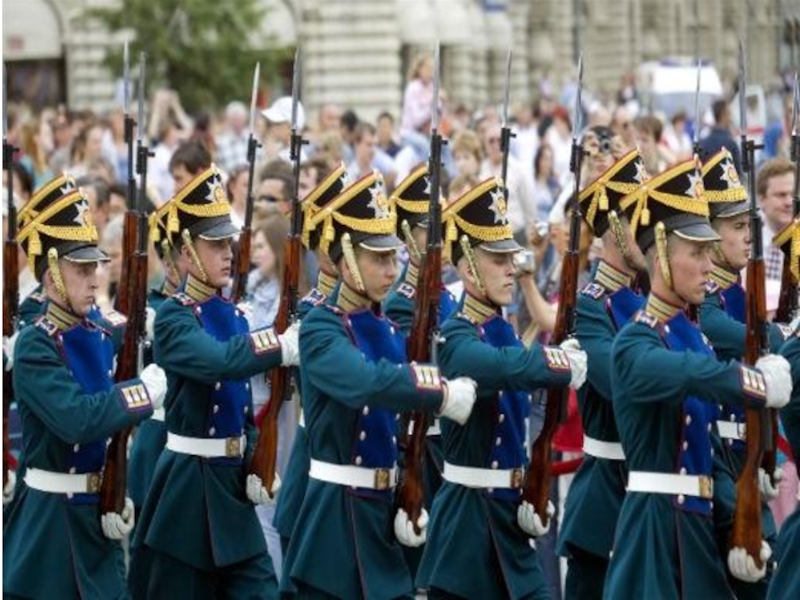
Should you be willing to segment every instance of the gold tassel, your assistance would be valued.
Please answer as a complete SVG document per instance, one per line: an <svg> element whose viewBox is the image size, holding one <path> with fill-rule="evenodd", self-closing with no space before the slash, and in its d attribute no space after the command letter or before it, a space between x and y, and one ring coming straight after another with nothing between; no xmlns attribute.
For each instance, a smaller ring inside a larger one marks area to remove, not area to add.
<svg viewBox="0 0 800 600"><path fill-rule="evenodd" d="M356 284L357 289L361 294L366 293L366 289L360 272L352 243L351 238L349 233L345 233L341 239L343 253L346 263Z"/></svg>
<svg viewBox="0 0 800 600"><path fill-rule="evenodd" d="M627 241L627 237L618 215L616 211L613 210L609 212L608 217L609 224L617 246L626 262L630 263L631 257Z"/></svg>
<svg viewBox="0 0 800 600"><path fill-rule="evenodd" d="M481 293L486 295L486 289L476 265L474 253L469 241L469 237L467 235L463 235L460 239L460 245L463 253L467 260L469 269L472 274Z"/></svg>
<svg viewBox="0 0 800 600"><path fill-rule="evenodd" d="M599 205L599 209L602 211L607 211L609 207L609 202L605 186L601 184L600 188Z"/></svg>
<svg viewBox="0 0 800 600"><path fill-rule="evenodd" d="M152 242L155 244L159 242L161 238L161 233L157 213L152 213L149 218L150 240Z"/></svg>
<svg viewBox="0 0 800 600"><path fill-rule="evenodd" d="M175 233L180 231L180 220L178 216L177 205L173 202L168 209L167 229L168 233Z"/></svg>
<svg viewBox="0 0 800 600"><path fill-rule="evenodd" d="M190 232L186 228L182 232L182 238L189 251L192 261L198 270L202 282L209 283L207 274L201 263L193 244Z"/></svg>
<svg viewBox="0 0 800 600"><path fill-rule="evenodd" d="M56 248L50 248L48 251L48 266L57 292L63 301L68 304L69 302L66 289L60 269L58 252Z"/></svg>
<svg viewBox="0 0 800 600"><path fill-rule="evenodd" d="M673 290L673 281L669 262L668 243L666 231L663 222L659 221L655 227L655 237L657 252L659 260L661 272L666 284L669 289Z"/></svg>
<svg viewBox="0 0 800 600"><path fill-rule="evenodd" d="M401 226L406 242L407 247L418 263L422 261L422 253L413 236L411 228L407 220L403 219Z"/></svg>
<svg viewBox="0 0 800 600"><path fill-rule="evenodd" d="M180 275L172 255L172 248L168 240L166 239L161 241L161 246L163 254L163 261L167 270L170 272L173 282L180 283Z"/></svg>
<svg viewBox="0 0 800 600"><path fill-rule="evenodd" d="M34 225L34 227L31 232L28 247L28 254L35 256L41 255L43 250L40 236Z"/></svg>

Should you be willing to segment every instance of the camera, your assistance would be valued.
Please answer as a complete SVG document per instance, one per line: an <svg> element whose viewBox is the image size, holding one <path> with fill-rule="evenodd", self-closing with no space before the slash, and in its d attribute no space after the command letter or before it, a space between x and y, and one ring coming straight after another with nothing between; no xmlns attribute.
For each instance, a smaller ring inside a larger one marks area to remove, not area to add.
<svg viewBox="0 0 800 600"><path fill-rule="evenodd" d="M513 259L513 263L517 271L517 275L526 274L533 274L535 270L535 258L532 252L528 250L521 250L514 255Z"/></svg>

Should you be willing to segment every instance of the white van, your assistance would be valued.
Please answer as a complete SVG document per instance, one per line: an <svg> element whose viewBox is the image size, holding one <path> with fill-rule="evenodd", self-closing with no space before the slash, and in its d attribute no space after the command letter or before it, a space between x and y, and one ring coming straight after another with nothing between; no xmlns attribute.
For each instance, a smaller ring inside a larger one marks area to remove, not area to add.
<svg viewBox="0 0 800 600"><path fill-rule="evenodd" d="M697 87L697 60L690 57L673 57L641 64L637 70L637 85L641 98L643 110L652 114L663 114L668 121L678 112L683 111L691 122L695 120L695 95ZM723 91L722 82L716 69L709 61L701 60L699 107L701 116L709 109L714 100L722 97Z"/></svg>

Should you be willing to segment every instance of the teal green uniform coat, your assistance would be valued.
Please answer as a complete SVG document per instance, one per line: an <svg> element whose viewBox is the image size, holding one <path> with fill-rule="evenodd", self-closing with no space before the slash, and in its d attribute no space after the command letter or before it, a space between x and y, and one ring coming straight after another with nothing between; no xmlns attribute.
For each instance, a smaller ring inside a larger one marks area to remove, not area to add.
<svg viewBox="0 0 800 600"><path fill-rule="evenodd" d="M529 349L524 348L500 313L483 305L476 311L477 300L465 295L464 309L447 321L442 329L438 355L443 374L447 377L469 376L477 382L477 400L465 426L442 420L442 436L446 462L461 466L511 469L525 467L528 459L525 441L525 419L530 411L530 392L538 388L568 385L571 377L568 364L552 364L542 346L535 344ZM521 489L492 490L471 488L444 481L434 500L425 548L416 581L419 588L435 587L464 598L516 598L549 596L531 539L517 524L517 512L521 497Z"/></svg>
<svg viewBox="0 0 800 600"><path fill-rule="evenodd" d="M424 384L421 368L430 372L431 366L412 367L404 362L405 341L401 333L378 313L366 308L345 312L337 307L327 305L314 308L302 322L300 336L302 389L311 458L331 463L376 468L389 468L396 460L396 413L411 410L433 411L440 408L443 398L442 386ZM412 583L400 547L393 533L394 503L393 492L347 487L310 478L288 551L289 575L295 584L303 583L340 598L389 599L411 595Z"/></svg>
<svg viewBox="0 0 800 600"><path fill-rule="evenodd" d="M595 281L582 290L577 299L576 336L589 358L586 384L577 392L584 432L588 436L601 441L620 443L611 398L611 349L616 334L644 304L644 298L627 287L612 290ZM624 461L611 460L584 455L583 461L570 486L559 534L558 553L563 556L570 556L570 545L607 560L612 547L617 520L625 494L627 471ZM597 586L602 589L603 582L598 580Z"/></svg>
<svg viewBox="0 0 800 600"><path fill-rule="evenodd" d="M170 556L198 570L211 571L246 560L266 552L266 545L254 507L244 492L248 460L256 441L248 379L281 363L280 346L272 328L249 333L231 333L231 319L237 330L248 330L245 319L228 301L216 296L198 303L182 292L163 302L156 315L154 353L156 362L167 372L168 390L165 401L167 430L176 434L198 438L224 438L247 434L247 450L244 458L204 458L174 452L165 448L159 459L137 528L133 566L137 573L131 587L146 585L148 574L144 546ZM213 311L222 316L220 330L207 330L208 324L201 321ZM268 332L270 344L264 341ZM230 316L236 310L235 320Z"/></svg>
<svg viewBox="0 0 800 600"><path fill-rule="evenodd" d="M785 520L780 531L773 558L777 563L768 591L768 600L780 600L800 597L800 508L796 508L794 512ZM785 433L795 459L800 455L800 330L798 330L788 342L782 347L781 354L790 362L792 374L793 390L790 403L782 409L780 415Z"/></svg>
<svg viewBox="0 0 800 600"><path fill-rule="evenodd" d="M15 352L14 384L23 431L23 467L63 473L93 473L102 471L107 440L115 432L138 423L152 413L152 407L140 379L114 385L112 378L113 347L109 332L87 319L67 326L44 315L20 332ZM4 576L3 593L26 598L76 598L104 600L126 596L121 544L104 537L101 529L97 494L52 494L29 488L20 480L13 509L6 515L3 562ZM123 391L133 387L143 400L134 403Z"/></svg>
<svg viewBox="0 0 800 600"><path fill-rule="evenodd" d="M621 330L613 345L611 367L612 394L615 416L629 471L676 473L714 477L716 486L723 475L715 458L718 436L714 423L719 416L718 404L722 402L763 406L764 393L744 383L764 380L758 372L734 361L719 362L697 328L682 312L660 321L648 308ZM623 503L617 526L613 553L605 585L604 596L607 600L637 598L732 598L725 565L716 541L713 519L720 496L709 499L650 493L628 493Z"/></svg>

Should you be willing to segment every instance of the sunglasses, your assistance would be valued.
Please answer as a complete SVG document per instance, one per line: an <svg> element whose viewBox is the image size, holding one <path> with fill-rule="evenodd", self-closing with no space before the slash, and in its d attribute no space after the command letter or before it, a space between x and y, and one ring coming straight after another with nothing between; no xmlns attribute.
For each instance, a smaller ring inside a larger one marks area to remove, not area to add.
<svg viewBox="0 0 800 600"><path fill-rule="evenodd" d="M272 195L261 195L256 198L256 201L260 202L264 202L275 203L279 202L281 200L279 198Z"/></svg>

